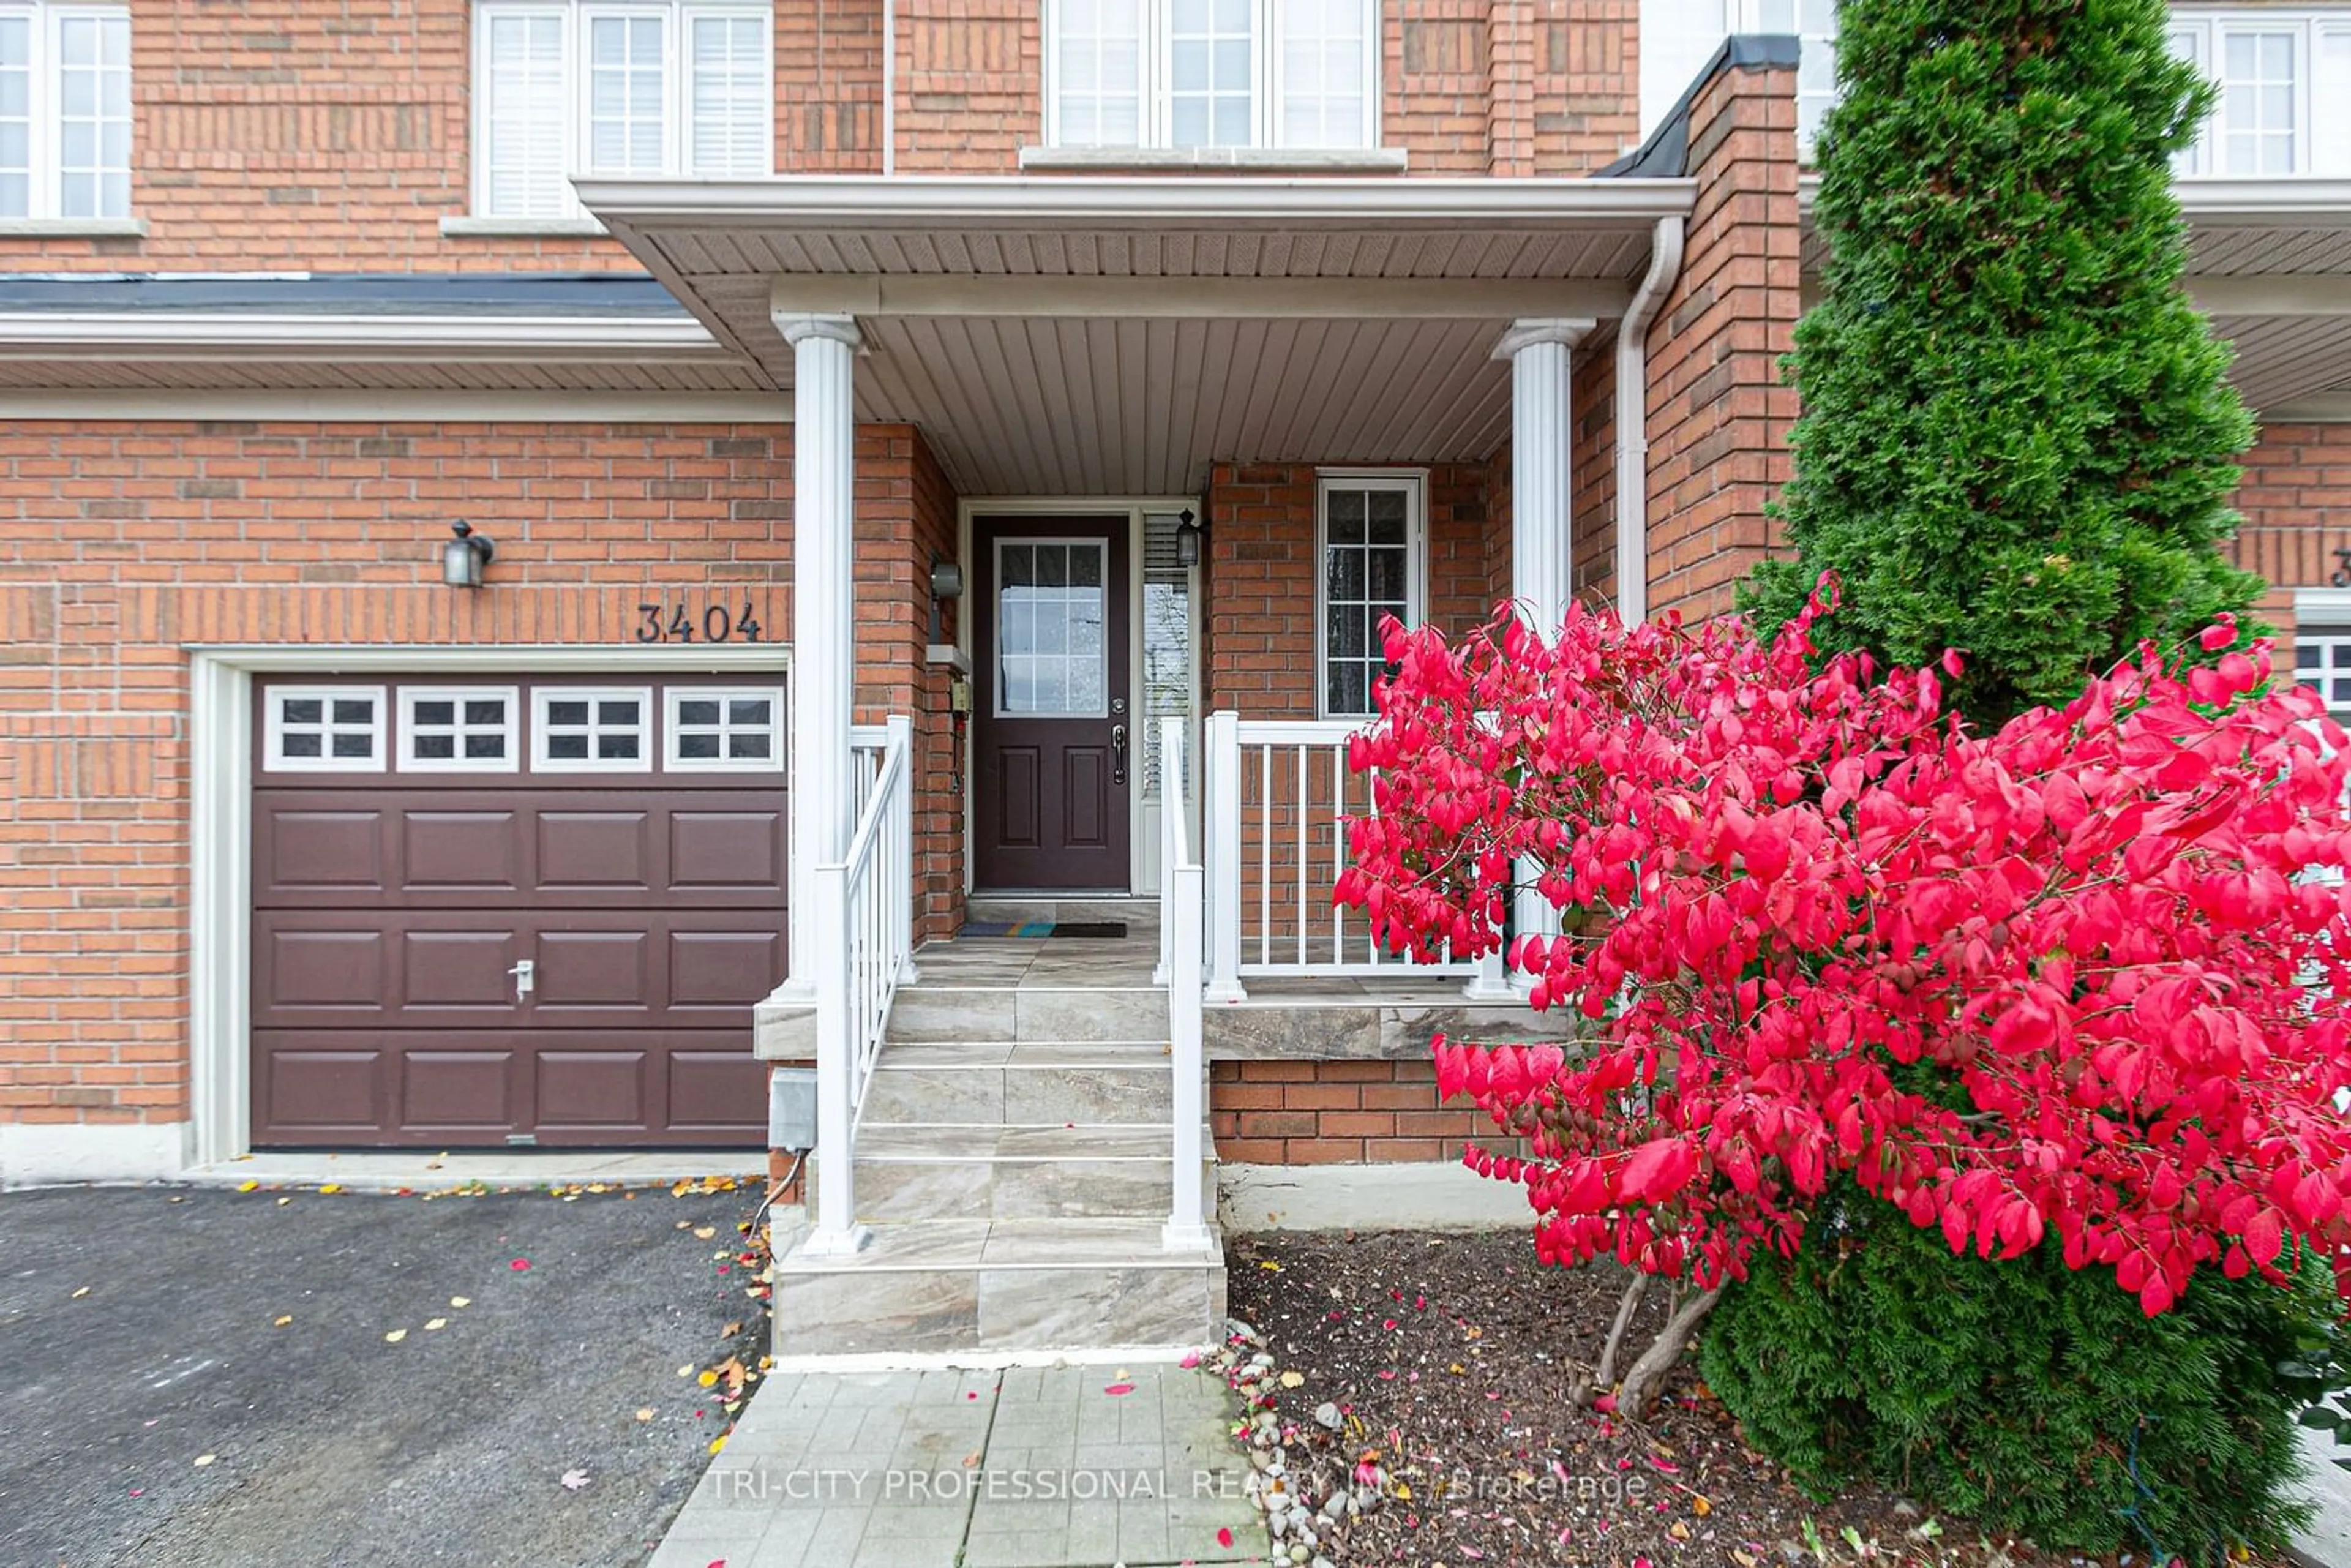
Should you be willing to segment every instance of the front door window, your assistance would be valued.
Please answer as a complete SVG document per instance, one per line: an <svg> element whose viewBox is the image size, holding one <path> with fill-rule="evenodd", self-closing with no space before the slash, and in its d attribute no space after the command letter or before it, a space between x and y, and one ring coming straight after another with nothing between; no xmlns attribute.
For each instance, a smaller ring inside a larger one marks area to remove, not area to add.
<svg viewBox="0 0 2351 1568"><path fill-rule="evenodd" d="M1101 717L1108 696L1104 540L1005 539L998 542L998 636L997 715L1007 717Z"/></svg>

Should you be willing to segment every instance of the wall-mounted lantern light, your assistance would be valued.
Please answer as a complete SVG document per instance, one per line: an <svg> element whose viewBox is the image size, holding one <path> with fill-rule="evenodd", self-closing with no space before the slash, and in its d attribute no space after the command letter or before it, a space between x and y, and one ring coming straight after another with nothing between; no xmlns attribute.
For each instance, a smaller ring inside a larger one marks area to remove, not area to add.
<svg viewBox="0 0 2351 1568"><path fill-rule="evenodd" d="M945 643L944 606L948 601L959 599L965 590L964 573L960 563L946 559L935 559L932 565L929 583L932 599L932 613L930 641L934 645Z"/></svg>
<svg viewBox="0 0 2351 1568"><path fill-rule="evenodd" d="M482 586L485 570L495 555L495 546L490 538L475 531L470 524L461 519L452 524L453 539L443 546L444 582L452 587L476 588Z"/></svg>
<svg viewBox="0 0 2351 1568"><path fill-rule="evenodd" d="M1179 565L1188 568L1198 565L1202 559L1204 536L1204 529L1196 521L1192 510L1186 507L1179 515L1176 534L1176 558Z"/></svg>

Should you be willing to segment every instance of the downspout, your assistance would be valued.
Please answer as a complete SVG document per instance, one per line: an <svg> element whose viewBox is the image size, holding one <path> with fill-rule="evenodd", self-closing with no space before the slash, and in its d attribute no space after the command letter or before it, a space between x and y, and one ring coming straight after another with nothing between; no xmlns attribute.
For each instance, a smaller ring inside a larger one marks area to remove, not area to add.
<svg viewBox="0 0 2351 1568"><path fill-rule="evenodd" d="M894 145L895 10L894 0L882 0L882 104L881 108L882 173L885 178L894 173Z"/></svg>
<svg viewBox="0 0 2351 1568"><path fill-rule="evenodd" d="M1686 224L1681 216L1665 216L1656 221L1650 265L1620 325L1616 346L1615 389L1616 476L1616 575L1619 615L1627 626L1646 621L1648 612L1646 389L1647 385L1646 336L1658 308L1678 276L1683 262Z"/></svg>

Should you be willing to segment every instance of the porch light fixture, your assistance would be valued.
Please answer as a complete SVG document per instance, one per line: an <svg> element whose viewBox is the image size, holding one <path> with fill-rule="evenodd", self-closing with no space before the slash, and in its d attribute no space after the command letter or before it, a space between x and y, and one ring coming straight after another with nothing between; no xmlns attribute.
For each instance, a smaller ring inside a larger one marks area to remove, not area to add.
<svg viewBox="0 0 2351 1568"><path fill-rule="evenodd" d="M482 587L485 570L495 555L495 545L489 538L476 533L469 523L460 519L451 525L455 538L443 547L444 580L447 586L470 589Z"/></svg>
<svg viewBox="0 0 2351 1568"><path fill-rule="evenodd" d="M1194 512L1187 507L1180 511L1176 537L1177 563L1186 569L1200 564L1203 552L1204 529L1196 520Z"/></svg>

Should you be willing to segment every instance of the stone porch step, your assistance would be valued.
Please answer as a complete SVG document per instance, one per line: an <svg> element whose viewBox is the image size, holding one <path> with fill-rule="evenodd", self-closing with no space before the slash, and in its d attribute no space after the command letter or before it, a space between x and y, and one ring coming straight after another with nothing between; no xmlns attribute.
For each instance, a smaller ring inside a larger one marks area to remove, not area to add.
<svg viewBox="0 0 2351 1568"><path fill-rule="evenodd" d="M921 1354L970 1350L1063 1351L1196 1345L1206 1341L1227 1310L1222 1246L1213 1228L1207 1250L1174 1253L1165 1249L1157 1218L939 1219L874 1225L868 1247L847 1257L809 1257L798 1242L778 1260L773 1277L777 1349L779 1354Z"/></svg>
<svg viewBox="0 0 2351 1568"><path fill-rule="evenodd" d="M952 984L925 980L900 988L890 1011L883 1052L901 1042L949 1042L1007 1041L1045 1043L1109 1043L1166 1039L1169 1025L1165 988L1143 985L1115 987L1082 984L1074 974L1067 986L1030 979L1019 984Z"/></svg>
<svg viewBox="0 0 2351 1568"><path fill-rule="evenodd" d="M1167 1212L1173 1168L1170 1131L1162 1124L1088 1124L1021 1126L945 1124L888 1124L860 1126L856 1145L856 1207L859 1219L870 1223L948 1219L970 1221L1098 1218L1163 1218ZM824 1179L820 1160L811 1161L811 1207ZM1204 1159L1204 1191L1212 1192L1213 1171Z"/></svg>
<svg viewBox="0 0 2351 1568"><path fill-rule="evenodd" d="M1048 920L1065 922L1123 922L1130 936L1155 936L1159 931L1161 904L1156 896L1061 897L1044 894L989 894L973 895L967 900L966 919L975 921L1017 923Z"/></svg>
<svg viewBox="0 0 2351 1568"><path fill-rule="evenodd" d="M1165 1124L1173 1109L1170 1048L1165 1041L1035 1042L981 1040L896 1043L883 1051L862 1107L863 1126L914 1123L1056 1125L1065 1123Z"/></svg>

